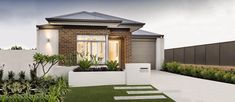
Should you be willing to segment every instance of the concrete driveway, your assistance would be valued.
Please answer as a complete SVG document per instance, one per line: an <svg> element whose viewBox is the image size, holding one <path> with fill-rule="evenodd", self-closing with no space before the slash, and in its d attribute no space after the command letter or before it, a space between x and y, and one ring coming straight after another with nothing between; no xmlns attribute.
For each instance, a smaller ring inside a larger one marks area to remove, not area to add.
<svg viewBox="0 0 235 102"><path fill-rule="evenodd" d="M161 71L152 71L151 74L151 81L152 85L156 87L167 95L172 98L177 102L235 102L235 85L233 84L229 84L220 82L212 81L196 78L179 75Z"/></svg>

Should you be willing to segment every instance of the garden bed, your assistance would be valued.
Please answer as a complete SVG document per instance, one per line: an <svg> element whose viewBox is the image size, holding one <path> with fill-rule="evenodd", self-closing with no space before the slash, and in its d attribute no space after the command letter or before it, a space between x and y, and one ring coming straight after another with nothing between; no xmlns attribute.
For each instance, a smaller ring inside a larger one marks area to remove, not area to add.
<svg viewBox="0 0 235 102"><path fill-rule="evenodd" d="M226 70L217 68L202 66L190 65L182 64L175 62L167 62L169 63L165 63L162 70L165 71L179 74L189 76L200 78L212 80L217 81L229 83L231 83L235 84L235 72L231 70Z"/></svg>

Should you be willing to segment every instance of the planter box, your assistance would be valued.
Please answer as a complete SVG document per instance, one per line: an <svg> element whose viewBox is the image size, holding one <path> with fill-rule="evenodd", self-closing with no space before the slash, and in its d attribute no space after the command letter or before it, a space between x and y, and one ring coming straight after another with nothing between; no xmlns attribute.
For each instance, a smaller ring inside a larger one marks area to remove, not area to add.
<svg viewBox="0 0 235 102"><path fill-rule="evenodd" d="M126 83L125 80L125 71L112 71L96 72L76 72L70 71L69 74L69 86L71 87L75 87L92 86L109 85L122 85Z"/></svg>

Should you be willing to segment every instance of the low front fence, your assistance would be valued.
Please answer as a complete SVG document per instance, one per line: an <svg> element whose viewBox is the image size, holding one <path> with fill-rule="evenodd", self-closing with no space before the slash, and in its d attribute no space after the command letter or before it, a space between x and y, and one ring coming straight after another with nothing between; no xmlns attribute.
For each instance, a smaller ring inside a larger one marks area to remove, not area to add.
<svg viewBox="0 0 235 102"><path fill-rule="evenodd" d="M69 74L69 86L74 87L94 86L107 85L139 85L144 84L142 85L149 84L150 84L150 78L151 64L147 63L127 63L125 66L126 69L123 71L104 71L82 72L78 72L70 71Z"/></svg>

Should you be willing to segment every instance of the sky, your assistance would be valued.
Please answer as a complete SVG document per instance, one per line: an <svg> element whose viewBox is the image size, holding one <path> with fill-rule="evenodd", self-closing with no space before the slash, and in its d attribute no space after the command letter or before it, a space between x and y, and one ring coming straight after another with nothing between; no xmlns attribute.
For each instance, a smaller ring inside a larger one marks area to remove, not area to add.
<svg viewBox="0 0 235 102"><path fill-rule="evenodd" d="M24 48L36 48L36 25L45 24L47 23L45 18L50 17L66 14L82 11L98 12L120 17L142 22L146 23L142 29L161 34L165 35L165 49L172 48L204 44L222 42L230 41L235 40L235 0L0 0L0 47L5 49L9 48L14 45L18 45Z"/></svg>

